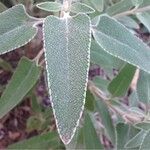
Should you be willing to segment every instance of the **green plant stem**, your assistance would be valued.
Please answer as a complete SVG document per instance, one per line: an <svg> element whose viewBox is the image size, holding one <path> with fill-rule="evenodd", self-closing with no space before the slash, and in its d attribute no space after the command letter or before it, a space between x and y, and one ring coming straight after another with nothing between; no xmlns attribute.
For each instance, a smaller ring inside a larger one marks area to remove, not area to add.
<svg viewBox="0 0 150 150"><path fill-rule="evenodd" d="M36 61L37 66L39 63L39 61L42 56L44 52L44 49L41 49L37 55L33 60L34 61Z"/></svg>
<svg viewBox="0 0 150 150"><path fill-rule="evenodd" d="M135 7L134 9L120 13L121 14L117 14L112 17L117 18L118 18L129 15L134 15L134 14L143 12L148 11L150 10L150 5L140 8Z"/></svg>

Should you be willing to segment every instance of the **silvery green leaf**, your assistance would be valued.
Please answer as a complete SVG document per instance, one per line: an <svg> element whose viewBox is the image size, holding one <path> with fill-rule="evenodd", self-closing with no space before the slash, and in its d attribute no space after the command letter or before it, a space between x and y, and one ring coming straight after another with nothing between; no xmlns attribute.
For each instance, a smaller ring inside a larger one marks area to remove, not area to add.
<svg viewBox="0 0 150 150"><path fill-rule="evenodd" d="M123 0L113 5L106 10L106 13L111 16L117 15L118 14L129 10L133 8L134 4L133 6L132 0Z"/></svg>
<svg viewBox="0 0 150 150"><path fill-rule="evenodd" d="M136 15L138 19L139 19L141 23L143 23L146 28L150 31L150 13L148 12L143 12L141 13L137 13Z"/></svg>
<svg viewBox="0 0 150 150"><path fill-rule="evenodd" d="M12 50L20 47L24 45L30 41L36 35L37 31L37 30L35 27L31 26L29 22L34 21L35 21L35 18L30 18L32 17L28 16L23 5L19 4L21 5L17 5L5 11L0 14L0 54L3 54Z"/></svg>
<svg viewBox="0 0 150 150"><path fill-rule="evenodd" d="M125 148L134 148L139 147L142 142L144 137L145 137L146 133L147 132L143 130L142 129L139 133L132 138L125 144Z"/></svg>
<svg viewBox="0 0 150 150"><path fill-rule="evenodd" d="M140 146L140 150L146 150L147 149L148 150L150 147L150 141L149 143L150 137L150 131L149 129L146 133L145 137L143 138L142 143Z"/></svg>
<svg viewBox="0 0 150 150"><path fill-rule="evenodd" d="M95 11L93 8L83 3L77 2L75 4L74 2L71 6L70 11L74 13L87 13L88 14L96 12Z"/></svg>
<svg viewBox="0 0 150 150"><path fill-rule="evenodd" d="M99 25L95 28L97 29L93 29L93 34L95 39L100 46L101 47L109 54L119 58L124 61L137 67L149 73L150 73L150 48L138 38L131 33L127 28L114 19L106 15L102 15L100 19Z"/></svg>
<svg viewBox="0 0 150 150"><path fill-rule="evenodd" d="M79 123L79 121L83 111L85 100L87 82L89 66L90 46L91 37L90 28L90 21L88 16L84 14L80 14L74 17L67 16L69 17L60 18L52 16L47 17L44 23L44 30L43 28L44 36L44 42L47 71L47 76L49 84L49 92L52 96L52 102L53 110L59 134L62 140L67 145L71 140Z"/></svg>
<svg viewBox="0 0 150 150"><path fill-rule="evenodd" d="M39 9L51 12L57 12L61 11L62 5L60 3L54 2L44 2L40 3L36 5Z"/></svg>
<svg viewBox="0 0 150 150"><path fill-rule="evenodd" d="M150 102L150 75L147 73L143 71L140 71L139 77L137 85L137 93L140 101L146 104L149 104Z"/></svg>
<svg viewBox="0 0 150 150"><path fill-rule="evenodd" d="M137 22L132 18L128 16L123 16L116 19L118 20L118 21L125 26L130 29L139 29L139 25L138 22Z"/></svg>

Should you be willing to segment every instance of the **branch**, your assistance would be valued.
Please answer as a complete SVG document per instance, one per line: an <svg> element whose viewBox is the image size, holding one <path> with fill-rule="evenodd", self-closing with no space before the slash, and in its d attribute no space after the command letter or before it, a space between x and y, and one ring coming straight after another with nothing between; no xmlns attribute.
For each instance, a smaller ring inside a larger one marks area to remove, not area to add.
<svg viewBox="0 0 150 150"><path fill-rule="evenodd" d="M129 110L125 111L124 111L118 107L117 107L112 104L111 103L110 98L107 97L105 93L101 91L98 87L96 87L92 81L89 81L88 84L88 88L91 92L94 95L104 102L107 106L109 108L118 114L124 119L126 123L133 123L131 124L142 122L146 117L143 115L141 115L138 113L133 112Z"/></svg>

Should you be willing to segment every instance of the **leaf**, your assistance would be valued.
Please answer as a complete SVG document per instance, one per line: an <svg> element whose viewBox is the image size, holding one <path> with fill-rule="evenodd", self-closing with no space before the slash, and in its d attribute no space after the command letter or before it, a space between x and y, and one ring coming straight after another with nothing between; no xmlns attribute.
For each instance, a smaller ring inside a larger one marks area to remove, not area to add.
<svg viewBox="0 0 150 150"><path fill-rule="evenodd" d="M94 99L95 99L92 93L88 90L87 89L86 95L85 108L90 111L93 111L94 109Z"/></svg>
<svg viewBox="0 0 150 150"><path fill-rule="evenodd" d="M140 101L146 104L149 104L150 102L150 75L147 73L143 71L140 71L139 77L137 85L137 94L138 96Z"/></svg>
<svg viewBox="0 0 150 150"><path fill-rule="evenodd" d="M111 16L117 15L118 14L129 10L133 8L134 4L133 6L132 0L123 0L113 5L106 10L106 13Z"/></svg>
<svg viewBox="0 0 150 150"><path fill-rule="evenodd" d="M145 137L143 138L142 143L140 147L140 150L144 150L145 148L145 150L150 148L150 141L149 143L150 135L150 130L148 130Z"/></svg>
<svg viewBox="0 0 150 150"><path fill-rule="evenodd" d="M100 139L98 137L92 122L90 117L88 113L86 113L85 116L84 123L83 132L85 147L87 149L102 149L103 147L100 142Z"/></svg>
<svg viewBox="0 0 150 150"><path fill-rule="evenodd" d="M146 28L150 31L150 13L146 12L141 12L143 13L137 13L136 15L138 19L139 19L141 23L143 23Z"/></svg>
<svg viewBox="0 0 150 150"><path fill-rule="evenodd" d="M74 13L85 13L88 14L96 12L95 11L93 8L83 3L75 2L77 3L73 3L71 6L70 11Z"/></svg>
<svg viewBox="0 0 150 150"><path fill-rule="evenodd" d="M40 68L36 66L35 62L33 62L28 59L23 57L19 63L19 64L16 70L7 86L0 99L0 118L1 118L5 115L13 108L18 104L19 104L24 97L30 90L35 84L39 77L40 72Z"/></svg>
<svg viewBox="0 0 150 150"><path fill-rule="evenodd" d="M26 140L24 140L20 142L13 144L8 147L9 150L14 149L37 149L48 150L50 148L54 148L56 149L60 147L58 147L59 143L59 140L56 132L50 132L52 133L48 133L41 135L40 135L30 138Z"/></svg>
<svg viewBox="0 0 150 150"><path fill-rule="evenodd" d="M50 12L57 12L61 11L62 5L60 3L54 2L43 2L41 3L40 3L36 5L39 9L44 10Z"/></svg>
<svg viewBox="0 0 150 150"><path fill-rule="evenodd" d="M98 44L109 54L119 58L124 61L137 67L149 73L150 73L150 48L139 39L135 36L126 28L121 24L114 19L105 15L102 15L100 19L99 25L97 27L93 32L94 37Z"/></svg>
<svg viewBox="0 0 150 150"><path fill-rule="evenodd" d="M60 19L56 17L52 16L47 17L44 24L44 45L46 52L46 56L45 54L47 65L47 76L49 84L49 91L52 96L52 102L54 115L56 120L57 126L58 131L62 140L67 145L71 140L79 123L79 120L82 114L84 106L85 100L87 81L89 66L89 62L90 40L91 36L90 29L90 22L88 17L84 14L80 14L74 17L67 17Z"/></svg>
<svg viewBox="0 0 150 150"><path fill-rule="evenodd" d="M107 70L112 69L114 68L119 69L124 65L124 62L121 60L113 56L108 54L108 53L103 50L104 49L100 47L95 40L92 40L91 45L91 50L90 59L91 63L96 64L100 66L107 71Z"/></svg>
<svg viewBox="0 0 150 150"><path fill-rule="evenodd" d="M141 129L146 130L150 130L150 122L141 122L143 123L139 123L134 126L138 128Z"/></svg>
<svg viewBox="0 0 150 150"><path fill-rule="evenodd" d="M111 93L113 97L121 97L125 95L130 85L135 73L136 69L137 68L129 64L126 64L116 77L112 80L108 86L108 89L110 93Z"/></svg>
<svg viewBox="0 0 150 150"><path fill-rule="evenodd" d="M29 26L29 22L34 21L36 20L30 17L26 14L24 6L20 4L21 5L17 5L5 11L0 14L0 54L3 54L12 50L20 47L24 45L30 41L36 35L37 31L38 30L30 25Z"/></svg>
<svg viewBox="0 0 150 150"><path fill-rule="evenodd" d="M116 139L115 128L109 112L107 107L102 101L102 100L97 99L96 101L96 105L97 109L100 114L100 116L102 120L102 124L104 125L105 129L105 130L107 134L110 138L110 139L115 147L116 143Z"/></svg>
<svg viewBox="0 0 150 150"><path fill-rule="evenodd" d="M139 29L139 25L138 22L137 22L132 18L128 16L123 16L119 18L117 18L118 21L125 26L130 29Z"/></svg>
<svg viewBox="0 0 150 150"><path fill-rule="evenodd" d="M131 139L126 143L125 148L134 148L139 147L142 142L144 137L145 137L146 133L146 131L142 130L138 133L138 134Z"/></svg>
<svg viewBox="0 0 150 150"><path fill-rule="evenodd" d="M124 146L128 137L129 127L129 125L123 123L119 123L119 125L118 123L116 127L117 137L117 149L119 150L120 149L124 149Z"/></svg>
<svg viewBox="0 0 150 150"><path fill-rule="evenodd" d="M101 12L104 10L104 0L92 0L91 2L98 11Z"/></svg>
<svg viewBox="0 0 150 150"><path fill-rule="evenodd" d="M7 8L1 1L0 4L0 13L6 10Z"/></svg>

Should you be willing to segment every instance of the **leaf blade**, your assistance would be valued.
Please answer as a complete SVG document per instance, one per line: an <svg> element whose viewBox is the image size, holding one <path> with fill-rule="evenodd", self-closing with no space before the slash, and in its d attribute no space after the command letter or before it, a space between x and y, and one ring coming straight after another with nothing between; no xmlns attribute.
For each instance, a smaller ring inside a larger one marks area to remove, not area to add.
<svg viewBox="0 0 150 150"><path fill-rule="evenodd" d="M49 90L52 89L52 96L53 110L57 124L57 128L61 138L64 143L67 144L70 142L78 125L83 109L85 102L85 98L89 65L90 37L91 39L90 30L90 22L88 17L84 14L80 14L74 17L60 19L56 17L52 16L48 16L44 24L44 37L45 39L44 46L46 50L47 66L48 74ZM59 34L58 31L62 31ZM78 45L82 45L79 47ZM51 93L51 91L48 92Z"/></svg>
<svg viewBox="0 0 150 150"><path fill-rule="evenodd" d="M0 118L1 118L13 108L18 104L29 91L31 89L38 79L40 71L40 69L35 65L37 64L33 63L26 58L22 58L18 66L18 67L13 75L11 80L10 82L7 86L0 99ZM29 80L32 79L31 81Z"/></svg>

